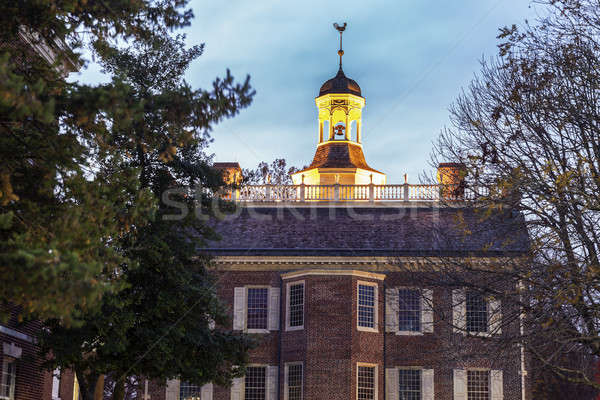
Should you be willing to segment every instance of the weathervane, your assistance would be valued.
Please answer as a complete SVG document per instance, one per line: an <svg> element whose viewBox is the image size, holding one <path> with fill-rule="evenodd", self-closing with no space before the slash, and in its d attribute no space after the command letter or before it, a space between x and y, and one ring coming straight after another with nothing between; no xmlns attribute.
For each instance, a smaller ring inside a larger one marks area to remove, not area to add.
<svg viewBox="0 0 600 400"><path fill-rule="evenodd" d="M342 48L342 35L345 29L346 29L347 24L345 21L342 26L338 25L338 23L333 23L334 28L339 31L340 35L340 48L338 52L338 54L340 58L340 71L342 68L342 57L344 54L344 52Z"/></svg>

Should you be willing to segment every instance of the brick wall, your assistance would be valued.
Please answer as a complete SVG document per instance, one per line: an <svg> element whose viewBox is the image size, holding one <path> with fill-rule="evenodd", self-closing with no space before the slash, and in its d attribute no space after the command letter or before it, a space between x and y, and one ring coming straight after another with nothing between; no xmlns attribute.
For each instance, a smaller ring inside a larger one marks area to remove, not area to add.
<svg viewBox="0 0 600 400"><path fill-rule="evenodd" d="M487 338L467 337L455 332L445 319L452 315L452 292L439 289L433 290L434 312L434 332L420 335L397 335L393 333L386 333L384 324L385 312L384 294L387 287L408 286L419 286L418 283L407 281L404 274L397 272L386 272L384 280L352 275L306 275L281 279L286 271L276 271L244 270L219 272L219 295L230 308L233 319L234 288L249 285L262 285L281 288L280 330L258 335L262 344L250 354L250 362L279 366L279 398L284 399L284 363L302 361L304 365L304 399L318 399L345 400L356 399L356 383L357 363L370 363L378 366L378 400L385 400L385 368L404 366L420 366L427 369L434 369L435 400L451 400L453 396L453 369L483 368L503 370L503 388L505 400L521 400L521 393L519 368L520 356L518 348L505 349L501 354L492 351ZM378 332L366 332L357 330L357 281L376 282L378 289ZM305 281L304 328L300 330L286 331L285 309L287 294L286 282ZM213 400L230 400L230 389L215 386ZM163 400L165 388L153 383L151 392L153 400ZM504 334L511 335L511 329L519 329L515 326L503 327Z"/></svg>

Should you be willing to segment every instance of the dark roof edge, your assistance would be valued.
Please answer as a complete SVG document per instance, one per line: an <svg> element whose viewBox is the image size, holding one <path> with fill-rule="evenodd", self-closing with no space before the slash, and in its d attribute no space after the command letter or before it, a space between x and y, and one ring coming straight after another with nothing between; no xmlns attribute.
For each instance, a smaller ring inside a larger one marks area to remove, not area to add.
<svg viewBox="0 0 600 400"><path fill-rule="evenodd" d="M280 248L275 249L271 248L239 249L225 248L202 249L211 255L220 256L228 255L235 256L245 255L284 256L354 256L358 257L363 256L386 256L390 257L399 256L436 257L515 257L527 255L527 251L505 250L489 250L473 251L451 250L438 251L434 250L405 250L383 249L347 249L342 248L322 249L316 248L312 249L306 248L301 249L297 248L288 249Z"/></svg>

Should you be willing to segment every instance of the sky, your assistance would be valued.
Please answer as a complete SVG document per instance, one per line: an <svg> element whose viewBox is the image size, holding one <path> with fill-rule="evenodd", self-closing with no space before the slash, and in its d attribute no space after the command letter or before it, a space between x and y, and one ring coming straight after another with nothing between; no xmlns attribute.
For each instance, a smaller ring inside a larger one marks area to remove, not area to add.
<svg viewBox="0 0 600 400"><path fill-rule="evenodd" d="M387 183L403 183L407 173L409 183L418 183L421 172L431 173L430 158L432 143L443 127L449 125L449 105L479 70L481 59L496 56L498 27L523 24L524 19L534 19L539 11L529 5L529 0L407 0L385 1L376 0L314 1L237 0L221 1L192 0L190 5L195 15L192 25L184 30L189 45L205 43L205 53L192 64L186 74L186 80L194 87L209 87L216 76L224 76L227 67L241 83L248 74L256 94L252 105L235 117L216 126L212 133L214 141L209 148L216 161L238 161L243 168L255 168L259 162L285 158L289 165L301 167L310 163L315 152L317 139L317 111L314 100L322 84L336 74L338 67L339 34L333 29L332 22L348 22L344 37L343 67L345 74L359 83L367 103L363 111L363 151L370 166L387 174ZM80 78L93 80L97 72L92 65Z"/></svg>

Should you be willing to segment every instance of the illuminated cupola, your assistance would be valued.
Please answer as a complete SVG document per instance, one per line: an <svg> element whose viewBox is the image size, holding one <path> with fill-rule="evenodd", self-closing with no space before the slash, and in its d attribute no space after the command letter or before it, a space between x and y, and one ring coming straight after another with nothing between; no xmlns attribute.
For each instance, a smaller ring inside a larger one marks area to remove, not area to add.
<svg viewBox="0 0 600 400"><path fill-rule="evenodd" d="M368 166L363 153L362 144L362 109L365 105L365 100L362 96L361 89L357 82L347 77L344 73L342 67L342 34L346 27L345 22L342 26L334 24L340 35L339 64L339 70L335 77L325 82L320 88L319 95L315 100L318 111L318 140L317 149L313 160L309 167L292 175L294 184L308 184L313 185L338 183L343 184L386 184L386 175Z"/></svg>

